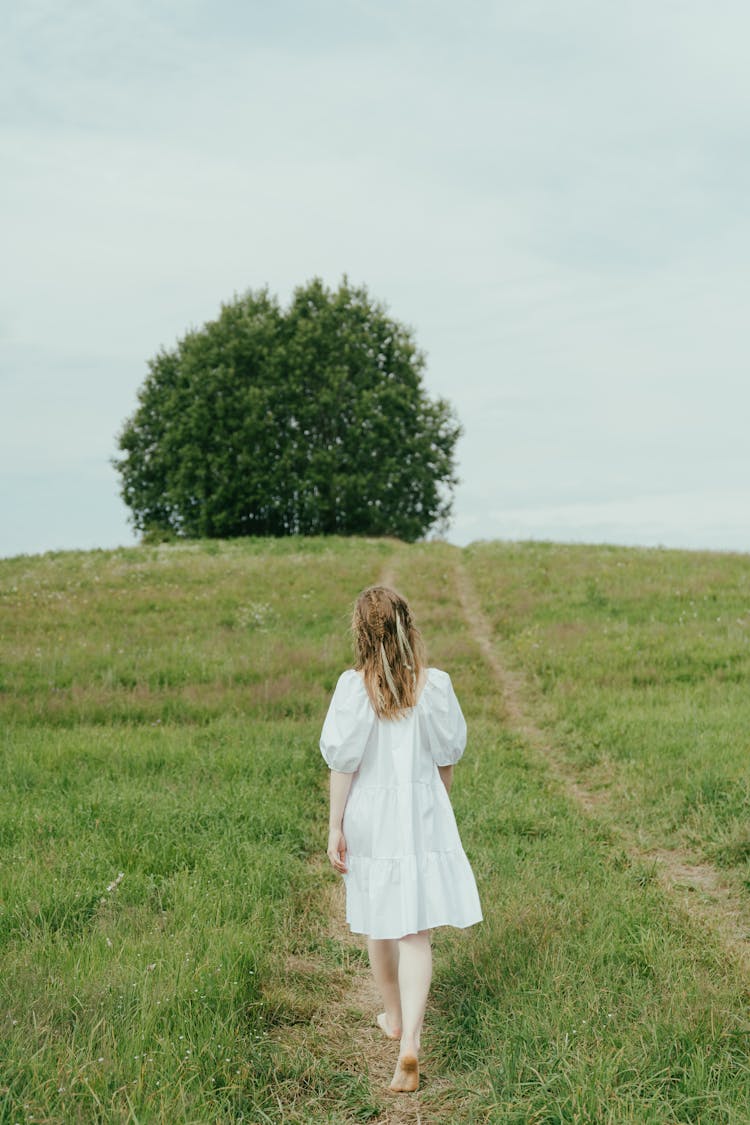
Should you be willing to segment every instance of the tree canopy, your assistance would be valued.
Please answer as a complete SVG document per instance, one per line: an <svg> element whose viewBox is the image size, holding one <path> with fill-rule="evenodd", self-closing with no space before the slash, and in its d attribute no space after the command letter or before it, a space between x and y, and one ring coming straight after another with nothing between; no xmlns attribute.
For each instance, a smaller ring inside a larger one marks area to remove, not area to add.
<svg viewBox="0 0 750 1125"><path fill-rule="evenodd" d="M250 291L223 305L217 319L187 333L171 350L162 350L150 361L135 412L125 422L118 438L122 495L137 530L211 537L347 534L390 535L413 541L448 521L455 483L454 448L462 430L448 401L429 397L423 385L424 355L416 346L411 330L394 320L362 287L352 287L345 277L335 292L316 279L296 289L286 310L266 289Z"/></svg>

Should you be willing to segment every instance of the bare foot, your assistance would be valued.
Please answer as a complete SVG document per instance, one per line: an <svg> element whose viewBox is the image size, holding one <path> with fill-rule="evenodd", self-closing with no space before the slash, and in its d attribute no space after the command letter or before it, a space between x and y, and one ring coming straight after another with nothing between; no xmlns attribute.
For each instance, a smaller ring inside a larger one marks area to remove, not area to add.
<svg viewBox="0 0 750 1125"><path fill-rule="evenodd" d="M401 1035L401 1029L399 1028L393 1032L388 1024L388 1020L385 1012L381 1012L377 1017L377 1023L386 1036L391 1039L400 1039Z"/></svg>
<svg viewBox="0 0 750 1125"><path fill-rule="evenodd" d="M419 1085L419 1069L417 1057L408 1053L399 1057L394 1075L389 1088L395 1092L415 1092Z"/></svg>

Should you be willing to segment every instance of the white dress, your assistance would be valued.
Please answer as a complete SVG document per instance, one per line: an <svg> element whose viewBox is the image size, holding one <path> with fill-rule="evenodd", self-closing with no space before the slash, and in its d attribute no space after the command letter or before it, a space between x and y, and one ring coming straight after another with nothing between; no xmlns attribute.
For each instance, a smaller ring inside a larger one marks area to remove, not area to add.
<svg viewBox="0 0 750 1125"><path fill-rule="evenodd" d="M343 830L347 846L346 917L352 931L376 938L394 938L443 925L465 928L483 919L475 880L459 836L453 810L437 767L457 763L466 746L466 724L448 674L431 667L417 704L397 720L379 719L371 704L362 678L353 668L344 672L338 680L321 733L320 749L329 768L354 775L344 814Z"/></svg>

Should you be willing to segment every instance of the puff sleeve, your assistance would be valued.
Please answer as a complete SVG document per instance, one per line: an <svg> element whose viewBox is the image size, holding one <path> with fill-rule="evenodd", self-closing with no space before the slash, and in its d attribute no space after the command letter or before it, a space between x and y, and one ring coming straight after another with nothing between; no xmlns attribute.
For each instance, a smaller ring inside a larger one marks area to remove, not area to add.
<svg viewBox="0 0 750 1125"><path fill-rule="evenodd" d="M425 705L422 711L424 729L432 758L438 766L454 765L461 757L466 746L467 734L466 723L449 675L438 669L430 669L428 681L424 690L430 694L424 700Z"/></svg>
<svg viewBox="0 0 750 1125"><path fill-rule="evenodd" d="M320 750L329 768L344 773L354 773L359 767L366 745L377 719L361 679L355 671L350 669L341 674L336 685L323 726L320 741Z"/></svg>

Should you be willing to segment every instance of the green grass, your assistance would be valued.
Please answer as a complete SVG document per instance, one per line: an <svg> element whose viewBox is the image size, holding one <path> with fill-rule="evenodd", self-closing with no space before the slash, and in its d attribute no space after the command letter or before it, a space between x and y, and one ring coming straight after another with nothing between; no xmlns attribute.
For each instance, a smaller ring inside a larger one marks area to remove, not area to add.
<svg viewBox="0 0 750 1125"><path fill-rule="evenodd" d="M200 1122L277 1119L277 1088L292 1065L272 1036L287 1021L310 1017L310 1002L280 990L286 959L315 915L315 890L321 879L307 860L319 851L325 812L317 741L321 718L339 670L348 660L348 604L393 550L387 542L217 543L21 558L0 563L3 623L3 691L0 908L0 1120Z"/></svg>
<svg viewBox="0 0 750 1125"><path fill-rule="evenodd" d="M431 622L439 660L449 658L472 733L469 751L457 775L454 802L464 841L479 881L486 921L468 937L439 934L431 1044L436 1072L453 1074L455 1119L469 1122L536 1123L616 1123L750 1122L750 1021L747 1014L748 989L728 964L717 939L708 938L671 909L652 869L630 859L605 822L591 822L565 799L525 742L503 727L504 708L467 632L447 570L435 557L435 549L412 548L405 591L419 602L421 590L441 589L439 616ZM536 547L490 545L461 552L503 639L510 635L513 601L507 591L514 576L523 590ZM549 615L567 621L575 593L569 577L559 585ZM566 709L569 693L554 702L565 730L579 712ZM555 548L564 559L569 551L584 565L588 549ZM527 600L517 619L520 632L532 608ZM662 567L686 559L660 553ZM598 676L599 662L592 655L587 677ZM552 703L542 698L551 724Z"/></svg>
<svg viewBox="0 0 750 1125"><path fill-rule="evenodd" d="M507 654L535 688L534 705L589 785L605 789L616 818L638 832L644 842L692 849L698 857L735 870L750 889L750 692L750 556L742 555L530 544L518 545L486 544L468 550L468 567Z"/></svg>
<svg viewBox="0 0 750 1125"><path fill-rule="evenodd" d="M0 772L0 1122L347 1122L376 1120L389 1102L371 1083L346 1028L346 985L364 966L362 956L329 936L325 913L326 770L316 744L336 675L350 662L348 619L353 596L390 562L422 625L435 664L450 669L472 733L453 791L457 817L480 887L486 922L466 933L437 931L420 1114L429 1122L745 1124L750 1122L750 994L715 937L685 920L649 868L626 854L613 827L620 822L654 844L683 846L747 876L747 674L750 585L745 557L538 544L481 544L468 549L362 540L208 542L0 560L2 639ZM592 822L566 800L538 757L504 722L503 704L457 604L454 569L460 557L473 579L503 654L527 678L527 704L585 781L607 792L601 818ZM332 1011L345 1025L332 1034Z"/></svg>

